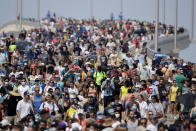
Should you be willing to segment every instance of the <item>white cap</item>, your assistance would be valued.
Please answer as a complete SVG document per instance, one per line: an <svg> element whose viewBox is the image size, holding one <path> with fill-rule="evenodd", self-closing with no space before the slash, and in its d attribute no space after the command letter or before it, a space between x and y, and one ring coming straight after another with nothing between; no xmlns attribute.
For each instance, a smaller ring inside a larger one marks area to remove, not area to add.
<svg viewBox="0 0 196 131"><path fill-rule="evenodd" d="M86 65L91 64L90 62L86 62Z"/></svg>
<svg viewBox="0 0 196 131"><path fill-rule="evenodd" d="M5 119L1 121L2 127L9 126L10 126L12 125L8 122L9 121Z"/></svg>
<svg viewBox="0 0 196 131"><path fill-rule="evenodd" d="M21 72L20 70L19 74L23 74L22 70Z"/></svg>
<svg viewBox="0 0 196 131"><path fill-rule="evenodd" d="M84 114L84 113L83 109L78 109L77 114Z"/></svg>
<svg viewBox="0 0 196 131"><path fill-rule="evenodd" d="M188 64L184 63L183 62L183 66L186 66Z"/></svg>
<svg viewBox="0 0 196 131"><path fill-rule="evenodd" d="M80 130L82 129L81 125L78 123L72 123L72 129L77 128Z"/></svg>

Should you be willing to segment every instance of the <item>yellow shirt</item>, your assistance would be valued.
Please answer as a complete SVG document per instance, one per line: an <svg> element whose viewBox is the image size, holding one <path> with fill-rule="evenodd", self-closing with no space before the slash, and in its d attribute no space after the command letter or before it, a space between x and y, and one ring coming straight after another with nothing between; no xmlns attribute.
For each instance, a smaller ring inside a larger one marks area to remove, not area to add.
<svg viewBox="0 0 196 131"><path fill-rule="evenodd" d="M78 111L72 108L69 108L67 111L68 116L70 119L72 115Z"/></svg>
<svg viewBox="0 0 196 131"><path fill-rule="evenodd" d="M174 102L176 100L177 92L177 91L179 87L178 86L174 87L176 86L172 86L171 88L171 92L170 96L171 94L170 101Z"/></svg>
<svg viewBox="0 0 196 131"><path fill-rule="evenodd" d="M128 93L128 89L131 89L129 88L131 87L127 88L124 86L123 86L120 88L121 92L121 100L124 100L125 95Z"/></svg>

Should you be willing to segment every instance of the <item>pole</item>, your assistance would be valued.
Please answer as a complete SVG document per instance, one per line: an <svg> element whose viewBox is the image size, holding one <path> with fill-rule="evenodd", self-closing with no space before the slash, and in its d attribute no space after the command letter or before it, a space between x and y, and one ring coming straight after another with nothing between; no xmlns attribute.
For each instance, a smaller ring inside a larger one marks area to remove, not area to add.
<svg viewBox="0 0 196 131"><path fill-rule="evenodd" d="M37 0L37 19L40 25L40 0Z"/></svg>
<svg viewBox="0 0 196 131"><path fill-rule="evenodd" d="M22 30L22 0L20 0L20 33Z"/></svg>
<svg viewBox="0 0 196 131"><path fill-rule="evenodd" d="M175 9L174 7L175 11L174 10L175 14L175 26L174 39L174 50L178 49L176 48L177 44L177 31L178 17L178 0L175 0Z"/></svg>
<svg viewBox="0 0 196 131"><path fill-rule="evenodd" d="M157 51L158 41L158 34L159 20L159 0L156 0L156 21L155 34L155 44L154 48L155 52Z"/></svg>
<svg viewBox="0 0 196 131"><path fill-rule="evenodd" d="M93 9L94 11L93 6L94 2L95 1L91 0L91 19L93 19Z"/></svg>
<svg viewBox="0 0 196 131"><path fill-rule="evenodd" d="M165 24L165 5L166 3L165 2L167 1L163 0L163 24Z"/></svg>
<svg viewBox="0 0 196 131"><path fill-rule="evenodd" d="M123 16L123 0L120 0L120 12Z"/></svg>
<svg viewBox="0 0 196 131"><path fill-rule="evenodd" d="M192 0L191 5L192 3L191 10L191 40L194 40L194 0Z"/></svg>
<svg viewBox="0 0 196 131"><path fill-rule="evenodd" d="M16 27L18 31L18 0L16 0Z"/></svg>

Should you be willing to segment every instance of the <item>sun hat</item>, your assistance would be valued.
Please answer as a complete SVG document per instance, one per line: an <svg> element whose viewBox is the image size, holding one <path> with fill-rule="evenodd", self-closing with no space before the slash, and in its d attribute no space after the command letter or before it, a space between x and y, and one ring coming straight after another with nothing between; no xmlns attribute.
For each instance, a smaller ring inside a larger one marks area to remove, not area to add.
<svg viewBox="0 0 196 131"><path fill-rule="evenodd" d="M14 88L12 92L11 90L9 93L14 96L21 96L21 94L19 93L17 88Z"/></svg>

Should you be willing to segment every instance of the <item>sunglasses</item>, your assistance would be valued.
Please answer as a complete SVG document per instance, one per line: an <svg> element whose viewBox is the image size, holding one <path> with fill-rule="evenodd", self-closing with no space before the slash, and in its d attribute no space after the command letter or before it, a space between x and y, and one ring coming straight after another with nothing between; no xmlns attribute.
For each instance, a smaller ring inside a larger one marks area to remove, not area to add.
<svg viewBox="0 0 196 131"><path fill-rule="evenodd" d="M148 123L144 122L141 122L141 125L146 125Z"/></svg>
<svg viewBox="0 0 196 131"><path fill-rule="evenodd" d="M34 90L38 92L41 90Z"/></svg>

